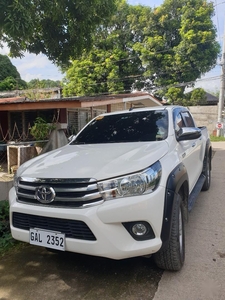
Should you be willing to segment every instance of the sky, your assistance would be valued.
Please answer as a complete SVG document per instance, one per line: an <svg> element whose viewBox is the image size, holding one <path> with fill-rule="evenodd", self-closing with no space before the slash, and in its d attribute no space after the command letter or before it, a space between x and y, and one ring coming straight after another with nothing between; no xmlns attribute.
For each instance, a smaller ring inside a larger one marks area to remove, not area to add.
<svg viewBox="0 0 225 300"><path fill-rule="evenodd" d="M39 78L40 80L45 79L57 80L61 80L64 76L55 65L50 62L46 56L42 54L38 55L28 53L27 52L23 58L10 58L13 65L15 65L17 69L20 74L22 79L28 82L33 79ZM218 59L217 65L214 69L207 73L199 79L196 83L195 87L201 87L208 91L212 91L214 92L219 91L220 85L221 66L218 64L222 63ZM222 49L223 38L225 26L224 24L225 8L225 0L211 0L215 6L215 15L213 19L215 25L217 29L218 35L218 41L220 44ZM135 5L139 4L152 7L156 7L162 4L164 0L128 0L128 4ZM2 49L0 47L0 54L8 54L8 50L6 47Z"/></svg>

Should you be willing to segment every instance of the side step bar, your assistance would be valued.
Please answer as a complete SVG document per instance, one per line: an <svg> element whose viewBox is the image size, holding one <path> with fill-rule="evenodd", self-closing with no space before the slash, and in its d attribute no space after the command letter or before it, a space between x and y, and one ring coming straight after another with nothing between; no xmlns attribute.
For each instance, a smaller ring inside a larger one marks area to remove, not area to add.
<svg viewBox="0 0 225 300"><path fill-rule="evenodd" d="M192 209L198 196L202 189L202 187L205 181L206 177L206 176L202 174L199 178L194 188L189 196L188 203L188 211L190 212Z"/></svg>

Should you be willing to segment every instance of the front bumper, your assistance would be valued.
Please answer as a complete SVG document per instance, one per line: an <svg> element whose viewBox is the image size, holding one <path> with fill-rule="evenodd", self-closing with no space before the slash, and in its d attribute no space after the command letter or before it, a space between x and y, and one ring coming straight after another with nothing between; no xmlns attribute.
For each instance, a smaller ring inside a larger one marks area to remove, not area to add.
<svg viewBox="0 0 225 300"><path fill-rule="evenodd" d="M161 248L162 242L160 237L161 233L165 193L165 189L159 186L153 193L136 197L130 197L107 201L100 205L93 207L77 209L66 209L50 207L37 206L19 203L16 200L16 195L14 187L9 192L10 210L10 225L13 238L29 243L29 230L25 230L14 227L12 223L12 214L15 212L32 215L54 218L83 221L90 229L96 238L94 241L84 240L66 237L66 243L65 250L68 251L90 255L105 257L113 259L122 259L131 257L148 255L156 252ZM151 225L156 238L142 241L135 240L125 228L122 223L136 221L145 221Z"/></svg>

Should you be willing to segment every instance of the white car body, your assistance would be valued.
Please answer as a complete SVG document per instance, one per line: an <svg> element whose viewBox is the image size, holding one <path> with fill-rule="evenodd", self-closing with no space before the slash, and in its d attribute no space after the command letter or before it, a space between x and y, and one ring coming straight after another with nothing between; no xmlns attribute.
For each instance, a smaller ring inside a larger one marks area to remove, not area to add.
<svg viewBox="0 0 225 300"><path fill-rule="evenodd" d="M188 193L190 195L202 173L208 135L206 130L202 130L201 138L177 141L174 125L173 112L176 107L163 107L147 108L134 111L168 111L168 137L159 141L144 141L128 143L90 144L68 145L37 157L25 163L19 168L16 176L32 182L37 179L52 180L64 180L78 178L91 178L99 182L143 171L150 166L159 161L162 169L159 183L156 189L146 194L134 195L91 203L85 206L70 208L39 203L26 203L19 201L15 186L9 192L10 207L11 231L15 239L30 243L30 232L13 225L13 214L17 213L25 215L67 220L83 221L93 234L95 240L89 240L65 237L65 250L85 254L118 259L153 254L159 251L162 246L162 229L165 217L165 198L168 191L168 178L179 165L184 166L187 173L186 178ZM154 233L154 238L143 240L135 240L125 227L126 222L147 222ZM120 112L110 114L120 114Z"/></svg>

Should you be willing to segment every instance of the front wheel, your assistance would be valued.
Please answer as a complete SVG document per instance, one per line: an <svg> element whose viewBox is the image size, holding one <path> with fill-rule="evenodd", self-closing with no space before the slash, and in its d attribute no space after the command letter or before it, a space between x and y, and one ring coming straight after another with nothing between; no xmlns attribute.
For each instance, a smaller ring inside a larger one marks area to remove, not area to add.
<svg viewBox="0 0 225 300"><path fill-rule="evenodd" d="M159 268L171 271L178 271L182 268L185 258L185 242L184 219L184 214L182 204L182 196L178 193L174 207L172 219L171 235L167 246L161 250L154 254L154 259L156 264Z"/></svg>
<svg viewBox="0 0 225 300"><path fill-rule="evenodd" d="M211 168L210 157L208 156L206 161L205 164L206 164L205 169L203 173L203 176L204 174L206 178L204 183L202 187L202 191L206 191L209 190L211 182Z"/></svg>

